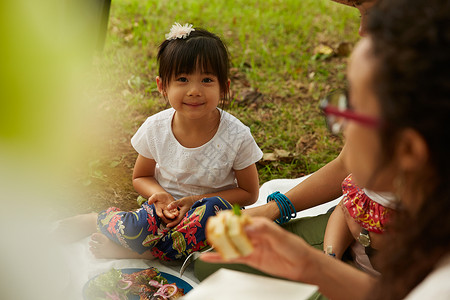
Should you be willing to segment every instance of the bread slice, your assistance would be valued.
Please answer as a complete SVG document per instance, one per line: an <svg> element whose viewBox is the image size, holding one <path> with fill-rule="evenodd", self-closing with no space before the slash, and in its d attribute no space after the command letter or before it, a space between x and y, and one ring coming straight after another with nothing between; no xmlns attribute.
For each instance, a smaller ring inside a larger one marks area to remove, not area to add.
<svg viewBox="0 0 450 300"><path fill-rule="evenodd" d="M215 216L209 218L206 227L206 231L207 239L222 256L226 260L230 260L242 256L248 256L253 250L253 246L244 232L243 227L250 222L250 218L245 215L235 215L232 210L226 210L220 212Z"/></svg>
<svg viewBox="0 0 450 300"><path fill-rule="evenodd" d="M253 251L253 247L251 243L243 229L245 225L251 221L247 215L239 215L241 216L236 215L230 211L226 215L226 220L227 232L230 239L240 254L240 256L247 256Z"/></svg>

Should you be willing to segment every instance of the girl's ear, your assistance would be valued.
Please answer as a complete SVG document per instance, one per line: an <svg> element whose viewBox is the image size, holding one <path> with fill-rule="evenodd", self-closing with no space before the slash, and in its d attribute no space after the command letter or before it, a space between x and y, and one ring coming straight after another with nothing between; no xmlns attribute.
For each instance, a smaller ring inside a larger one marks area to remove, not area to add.
<svg viewBox="0 0 450 300"><path fill-rule="evenodd" d="M162 85L162 81L160 77L158 75L156 78L156 82L158 90L160 93L160 95L161 93L164 97L165 93Z"/></svg>
<svg viewBox="0 0 450 300"><path fill-rule="evenodd" d="M412 129L407 129L400 133L399 138L397 145L396 151L397 157L399 163L399 167L404 171L419 171L423 170L428 161L429 156L429 152L427 144L423 137L416 131Z"/></svg>

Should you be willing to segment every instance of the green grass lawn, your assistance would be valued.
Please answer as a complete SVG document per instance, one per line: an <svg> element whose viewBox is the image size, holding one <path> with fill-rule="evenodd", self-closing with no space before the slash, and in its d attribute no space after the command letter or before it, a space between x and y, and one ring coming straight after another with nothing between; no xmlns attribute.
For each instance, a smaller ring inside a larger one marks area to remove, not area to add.
<svg viewBox="0 0 450 300"><path fill-rule="evenodd" d="M338 155L343 140L328 133L317 103L328 91L345 86L345 74L348 51L343 54L339 50L346 46L352 48L358 39L359 14L356 10L327 0L279 1L234 1L204 0L166 1L114 0L112 4L105 49L95 58L90 88L87 94L99 124L98 128L88 131L94 141L90 146L89 156L77 179L89 189L89 204L79 210L95 210L111 205L121 206L134 205L135 193L131 185L131 174L136 154L130 145L129 140L141 123L150 115L168 107L157 91L155 81L157 70L156 60L157 48L174 22L189 23L205 28L221 36L228 46L232 61L231 84L233 99L225 109L238 117L250 128L258 144L265 154L274 153L282 154L271 160L262 160L258 165L261 183L277 178L295 178L315 171ZM326 46L335 51L331 54L318 50L318 46Z"/></svg>

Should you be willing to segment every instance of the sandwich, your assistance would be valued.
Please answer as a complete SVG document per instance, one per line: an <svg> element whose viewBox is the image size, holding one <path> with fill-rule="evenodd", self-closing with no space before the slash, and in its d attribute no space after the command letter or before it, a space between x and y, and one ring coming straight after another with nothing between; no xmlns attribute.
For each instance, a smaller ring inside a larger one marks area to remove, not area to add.
<svg viewBox="0 0 450 300"><path fill-rule="evenodd" d="M253 251L253 247L244 230L244 226L251 222L250 217L246 215L242 215L240 212L239 207L235 206L232 210L227 210L221 211L215 216L209 218L206 225L206 234L208 241L221 255L226 260L231 260L243 256L247 256Z"/></svg>

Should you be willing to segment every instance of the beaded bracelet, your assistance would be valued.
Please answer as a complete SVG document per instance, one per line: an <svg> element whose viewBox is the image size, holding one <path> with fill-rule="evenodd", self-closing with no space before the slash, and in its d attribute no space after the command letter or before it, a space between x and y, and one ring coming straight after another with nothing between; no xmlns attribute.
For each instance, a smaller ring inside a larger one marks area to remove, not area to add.
<svg viewBox="0 0 450 300"><path fill-rule="evenodd" d="M297 213L294 206L290 200L283 194L278 191L271 194L267 197L267 203L271 201L275 201L279 209L280 213L280 218L279 218L274 221L278 224L283 224L287 222L292 218L296 217Z"/></svg>

